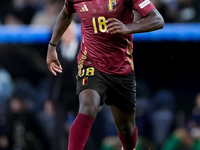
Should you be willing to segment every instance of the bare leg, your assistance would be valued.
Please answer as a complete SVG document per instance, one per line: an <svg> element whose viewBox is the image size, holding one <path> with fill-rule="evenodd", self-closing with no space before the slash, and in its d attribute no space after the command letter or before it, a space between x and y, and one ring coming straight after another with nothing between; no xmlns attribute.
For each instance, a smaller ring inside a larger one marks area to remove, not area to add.
<svg viewBox="0 0 200 150"><path fill-rule="evenodd" d="M119 133L127 136L133 135L132 134L134 130L135 122L135 113L131 114L127 114L118 109L116 106L112 105L110 105L111 112L113 116L115 123L116 126Z"/></svg>
<svg viewBox="0 0 200 150"><path fill-rule="evenodd" d="M100 105L100 96L95 90L91 89L87 89L82 91L81 91L79 95L79 103L80 105L79 109L79 113L81 113L91 117L94 119L95 119Z"/></svg>
<svg viewBox="0 0 200 150"><path fill-rule="evenodd" d="M135 125L135 113L131 114L127 114L118 109L116 106L112 105L110 107L115 123L116 126L119 133L119 137L122 143L123 149L126 150L132 150L136 147L137 137L137 129Z"/></svg>
<svg viewBox="0 0 200 150"><path fill-rule="evenodd" d="M89 89L87 89L80 92L79 97L79 104L80 102L79 112L76 118L71 127L69 135L69 143L68 150L83 150L88 139L92 125L97 114L100 103L100 96L95 90Z"/></svg>

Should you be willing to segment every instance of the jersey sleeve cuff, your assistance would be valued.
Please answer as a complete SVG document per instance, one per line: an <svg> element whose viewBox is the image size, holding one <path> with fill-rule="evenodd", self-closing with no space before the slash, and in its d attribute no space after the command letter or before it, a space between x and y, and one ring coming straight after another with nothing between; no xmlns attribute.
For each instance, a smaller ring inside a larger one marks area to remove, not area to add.
<svg viewBox="0 0 200 150"><path fill-rule="evenodd" d="M144 17L152 10L156 8L155 7L149 0L144 0L146 1L141 2L141 0L137 0L139 1L135 1L134 6L135 10L141 14L142 14L143 18Z"/></svg>

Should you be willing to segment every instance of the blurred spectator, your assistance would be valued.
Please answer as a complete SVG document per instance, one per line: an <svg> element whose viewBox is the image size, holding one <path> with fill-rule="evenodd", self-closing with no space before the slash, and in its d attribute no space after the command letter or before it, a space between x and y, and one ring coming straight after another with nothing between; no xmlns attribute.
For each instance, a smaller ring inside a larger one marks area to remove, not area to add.
<svg viewBox="0 0 200 150"><path fill-rule="evenodd" d="M63 6L63 2L59 1L53 1L51 2L50 2L45 5L44 9L36 13L32 20L31 24L36 25L49 25L47 26L53 27L57 19L58 14L59 16L60 10L61 10Z"/></svg>
<svg viewBox="0 0 200 150"><path fill-rule="evenodd" d="M22 25L23 23L23 21L15 15L13 13L10 13L6 14L6 15L4 19L4 24L7 25Z"/></svg>
<svg viewBox="0 0 200 150"><path fill-rule="evenodd" d="M78 98L75 92L76 90L76 77L78 68L77 67L77 55L80 48L80 43L77 39L76 25L73 21L67 30L64 34L60 43L57 48L58 56L63 69L62 73L57 75L56 77L51 74L50 75L50 83L49 100L53 101L53 103L55 107L55 119L54 140L54 149L65 150L67 149L67 134L70 127L70 123L72 123L75 116L78 111ZM66 126L66 122L67 124L67 129Z"/></svg>
<svg viewBox="0 0 200 150"><path fill-rule="evenodd" d="M14 150L49 150L49 144L45 135L34 116L27 108L27 105L25 99L20 94L16 93L11 99L9 103L9 109L8 114L6 120L6 124L4 127L3 133L1 133L0 138L0 149L4 149L9 150L13 149Z"/></svg>
<svg viewBox="0 0 200 150"><path fill-rule="evenodd" d="M29 80L28 80L24 78L18 78L16 79L15 80L15 92L13 93L17 93L18 96L23 98L26 99L26 105L27 109L32 110L33 110L34 105L33 101L34 89L32 85Z"/></svg>
<svg viewBox="0 0 200 150"><path fill-rule="evenodd" d="M0 0L0 24L3 24L5 15L7 14L8 10L11 5L12 0Z"/></svg>
<svg viewBox="0 0 200 150"><path fill-rule="evenodd" d="M39 83L34 87L34 93L33 98L34 108L33 108L36 113L43 111L46 112L45 110L46 106L45 108L46 104L45 106L46 102L48 107L49 105L47 104L51 104L45 101L48 99L49 89L50 89L48 81L49 81L48 77L44 77L46 78L39 79L41 80L37 82Z"/></svg>
<svg viewBox="0 0 200 150"><path fill-rule="evenodd" d="M136 123L138 130L138 137L137 146L137 150L144 150L149 148L155 149L152 140L150 140L151 138L151 134L152 128L150 120L150 107L151 105L149 100L151 95L151 92L149 87L145 81L143 80L137 80L137 99L136 116Z"/></svg>
<svg viewBox="0 0 200 150"><path fill-rule="evenodd" d="M49 25L50 25L55 23L55 19L60 11L63 5L63 1L61 0L14 0L1 0L0 3L0 24L12 25L23 24L29 24L32 22L34 23L32 24Z"/></svg>
<svg viewBox="0 0 200 150"><path fill-rule="evenodd" d="M35 11L34 7L29 4L28 1L24 0L13 0L9 3L6 3L11 5L5 6L7 9L4 8L4 15L2 21L3 23L7 25L14 24L30 24L31 21L33 16L34 16Z"/></svg>
<svg viewBox="0 0 200 150"><path fill-rule="evenodd" d="M53 101L46 100L48 101L45 101L43 110L38 113L38 119L42 127L44 132L46 133L47 137L50 142L50 149L48 150L52 150L53 143L54 141L53 142L54 132L54 121L55 113L54 106L52 102Z"/></svg>
<svg viewBox="0 0 200 150"><path fill-rule="evenodd" d="M6 116L7 108L6 110L7 103L12 94L14 89L14 85L11 77L9 73L1 66L0 67L0 135L3 133L3 127L5 126L6 120ZM6 136L0 136L0 144L1 145L0 148L1 150L1 146L4 148L8 147L8 142L6 141L8 141Z"/></svg>
<svg viewBox="0 0 200 150"><path fill-rule="evenodd" d="M162 15L166 23L172 22L176 22L178 18L177 5L175 4L177 4L175 0L151 0L151 1Z"/></svg>
<svg viewBox="0 0 200 150"><path fill-rule="evenodd" d="M12 80L11 76L7 71L7 70L0 66L0 117L1 115L1 114L5 114L6 109L6 105L7 101L10 97L12 94L14 90L14 84Z"/></svg>
<svg viewBox="0 0 200 150"><path fill-rule="evenodd" d="M57 16L62 8L64 0L49 0L51 1L45 0L1 0L0 3L0 23L5 24L27 24L48 25L52 27L55 24ZM200 4L199 0L151 0L160 12L164 18L166 23L167 22L200 22ZM78 15L75 15L74 19L73 19L76 23L80 23L80 19Z"/></svg>
<svg viewBox="0 0 200 150"><path fill-rule="evenodd" d="M192 113L187 121L185 125L185 127L182 127L175 130L163 146L162 149L163 150L178 150L179 146L182 144L186 147L193 150L199 150L200 148L200 93L198 93L195 100L195 105L192 111Z"/></svg>
<svg viewBox="0 0 200 150"><path fill-rule="evenodd" d="M151 0L157 8L162 15L166 23L167 22L199 22L200 20L200 4L199 0Z"/></svg>
<svg viewBox="0 0 200 150"><path fill-rule="evenodd" d="M157 148L159 148L171 132L174 125L175 119L175 102L174 95L168 90L159 90L155 95L151 104L152 106L151 122L152 126L152 132L153 140L155 143Z"/></svg>
<svg viewBox="0 0 200 150"><path fill-rule="evenodd" d="M121 149L122 146L120 141L118 137L119 136L108 136L104 138L102 142L102 150L121 150L122 148Z"/></svg>
<svg viewBox="0 0 200 150"><path fill-rule="evenodd" d="M199 18L199 2L200 4L199 0L177 0L178 4L178 8L179 16L178 21L181 22L196 22L200 20L198 20Z"/></svg>

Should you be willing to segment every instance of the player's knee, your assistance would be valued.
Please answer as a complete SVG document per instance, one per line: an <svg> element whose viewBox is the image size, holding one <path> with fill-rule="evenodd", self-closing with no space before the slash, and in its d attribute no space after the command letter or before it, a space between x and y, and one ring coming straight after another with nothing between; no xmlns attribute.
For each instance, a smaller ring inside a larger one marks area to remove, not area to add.
<svg viewBox="0 0 200 150"><path fill-rule="evenodd" d="M90 99L82 99L78 100L80 101L80 107L81 109L85 108L87 110L92 112L98 109L98 105L95 104L94 100Z"/></svg>
<svg viewBox="0 0 200 150"><path fill-rule="evenodd" d="M121 123L117 125L118 131L119 133L125 135L129 136L133 133L135 124L131 122L127 123Z"/></svg>
<svg viewBox="0 0 200 150"><path fill-rule="evenodd" d="M92 117L95 118L98 111L98 110L100 103L100 97L96 91L89 89L87 90L86 90L80 93L79 96L79 102L80 106L79 108L79 112Z"/></svg>
<svg viewBox="0 0 200 150"><path fill-rule="evenodd" d="M79 113L82 113L93 118L95 118L98 111L98 106L96 105L95 104L92 100L88 99L81 99L80 102Z"/></svg>

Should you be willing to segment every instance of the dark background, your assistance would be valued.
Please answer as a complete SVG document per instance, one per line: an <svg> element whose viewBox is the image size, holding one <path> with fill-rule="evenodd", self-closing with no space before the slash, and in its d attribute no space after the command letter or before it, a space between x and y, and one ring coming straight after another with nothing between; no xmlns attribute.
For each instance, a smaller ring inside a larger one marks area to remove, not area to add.
<svg viewBox="0 0 200 150"><path fill-rule="evenodd" d="M200 91L200 86L199 88L200 83L199 58L199 54L198 48L200 43L176 42L156 42L150 43L146 42L144 43L134 43L134 56L135 68L137 77L145 80L148 84L153 93L157 90L164 88L170 89L174 94L176 98L177 108L186 111L184 112L190 111L194 103L194 99L196 94Z"/></svg>

